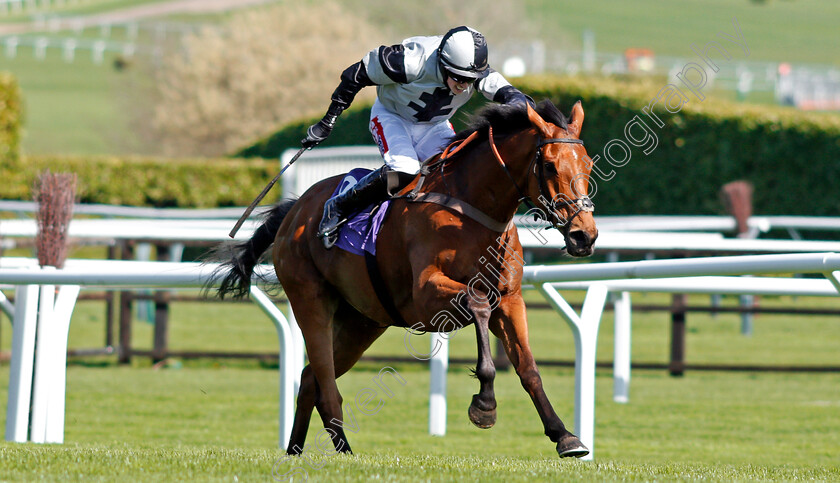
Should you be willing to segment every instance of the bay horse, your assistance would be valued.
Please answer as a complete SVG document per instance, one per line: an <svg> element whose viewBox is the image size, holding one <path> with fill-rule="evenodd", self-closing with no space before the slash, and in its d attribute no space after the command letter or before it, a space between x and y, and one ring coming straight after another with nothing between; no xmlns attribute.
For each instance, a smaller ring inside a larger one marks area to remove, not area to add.
<svg viewBox="0 0 840 483"><path fill-rule="evenodd" d="M488 332L500 338L524 389L531 397L547 434L561 457L586 455L590 451L565 426L547 399L528 341L528 327L521 287L523 256L513 218L522 201L533 201L548 221L563 233L567 254L578 257L591 255L597 234L588 184L591 163L579 137L585 113L579 101L574 105L569 120L547 99L535 107L519 105L489 105L475 116L470 127L456 135L456 144L427 162L411 184L391 200L378 237L373 267L365 257L336 248L327 250L316 235L324 204L342 179L339 175L316 183L297 200L281 200L247 242L230 245L228 259L220 266L218 296L242 297L248 293L254 266L273 243L272 257L276 274L290 303L305 340L309 364L303 369L295 416L287 453L301 453L315 406L337 451L352 452L343 429L342 399L335 380L355 365L364 352L390 326L410 327L421 332L449 331L472 323L475 327L478 353L475 375L481 385L467 412L472 423L481 428L493 427L496 419L495 374Z"/></svg>

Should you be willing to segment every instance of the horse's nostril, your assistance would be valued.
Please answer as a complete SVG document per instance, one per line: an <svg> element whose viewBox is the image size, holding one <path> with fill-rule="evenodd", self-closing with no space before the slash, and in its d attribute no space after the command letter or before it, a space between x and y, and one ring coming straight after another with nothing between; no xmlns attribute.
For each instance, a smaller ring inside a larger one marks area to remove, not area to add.
<svg viewBox="0 0 840 483"><path fill-rule="evenodd" d="M591 237L586 231L582 230L577 230L569 232L569 240L574 246L579 247L585 247L589 245L591 241Z"/></svg>

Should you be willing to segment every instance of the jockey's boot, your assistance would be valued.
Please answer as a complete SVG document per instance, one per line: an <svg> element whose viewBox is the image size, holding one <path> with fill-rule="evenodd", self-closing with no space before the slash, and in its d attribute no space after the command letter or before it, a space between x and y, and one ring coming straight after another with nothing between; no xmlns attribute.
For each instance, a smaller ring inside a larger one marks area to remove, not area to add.
<svg viewBox="0 0 840 483"><path fill-rule="evenodd" d="M325 203L323 215L319 227L318 236L322 238L326 249L331 248L337 240L338 230L350 215L367 206L378 201L385 199L388 194L388 166L373 171L362 178L353 186Z"/></svg>
<svg viewBox="0 0 840 483"><path fill-rule="evenodd" d="M343 193L329 200L325 204L323 216L319 226L318 236L322 238L325 247L329 249L336 243L338 236L338 230L350 215L369 205L389 198L406 186L415 178L414 174L395 171L385 165L360 179L356 184Z"/></svg>

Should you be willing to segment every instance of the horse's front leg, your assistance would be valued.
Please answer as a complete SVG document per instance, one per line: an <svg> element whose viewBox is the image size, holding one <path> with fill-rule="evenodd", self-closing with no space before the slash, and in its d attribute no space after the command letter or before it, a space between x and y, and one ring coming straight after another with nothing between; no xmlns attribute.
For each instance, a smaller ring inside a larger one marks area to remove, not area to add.
<svg viewBox="0 0 840 483"><path fill-rule="evenodd" d="M490 322L490 328L496 336L502 340L507 354L519 377L522 385L531 398L544 426L545 433L551 441L557 443L556 449L560 457L582 457L590 452L577 436L568 431L562 421L554 410L545 393L539 372L529 345L527 320L524 302L519 294L504 296L495 316Z"/></svg>
<svg viewBox="0 0 840 483"><path fill-rule="evenodd" d="M490 428L496 423L496 401L494 391L494 381L496 373L490 348L489 333L490 306L485 296L484 298L480 297L464 297L469 300L461 304L474 315L477 347L477 365L474 373L480 384L479 393L474 395L468 411L470 421L479 428L486 429Z"/></svg>
<svg viewBox="0 0 840 483"><path fill-rule="evenodd" d="M486 295L470 289L464 284L456 281L439 271L431 274L414 290L414 301L421 321L412 328L427 331L446 332L459 329L470 323L475 323L478 357L475 375L480 383L479 393L474 395L468 411L471 422L480 428L491 428L496 423L496 403L494 389L495 369L492 358L489 339L489 322L491 311L490 301Z"/></svg>

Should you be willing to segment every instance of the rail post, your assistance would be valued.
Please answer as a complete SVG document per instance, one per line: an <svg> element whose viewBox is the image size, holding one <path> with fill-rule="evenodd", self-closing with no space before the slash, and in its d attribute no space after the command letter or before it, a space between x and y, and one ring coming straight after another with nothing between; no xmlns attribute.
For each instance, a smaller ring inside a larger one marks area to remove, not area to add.
<svg viewBox="0 0 840 483"><path fill-rule="evenodd" d="M169 304L171 297L171 292L167 290L156 290L154 293L154 327L152 357L153 363L157 363L163 360L167 357L168 349L168 338ZM158 261L171 261L170 247L162 243L155 244L157 254L156 256Z"/></svg>
<svg viewBox="0 0 840 483"><path fill-rule="evenodd" d="M561 314L568 324L573 334L575 342L575 430L582 443L588 447L591 452L581 460L592 460L594 456L594 413L595 391L595 375L597 334L608 293L607 286L597 283L591 285L587 291L580 316L576 312L550 283L543 283L535 286L552 306Z"/></svg>
<svg viewBox="0 0 840 483"><path fill-rule="evenodd" d="M671 376L683 376L685 365L685 344L686 322L686 294L673 294L672 298L671 319L671 344L670 351L669 372Z"/></svg>
<svg viewBox="0 0 840 483"><path fill-rule="evenodd" d="M430 391L429 414L429 434L435 436L444 436L446 433L446 412L447 408L446 395L446 381L448 366L448 336L437 332L432 332L430 335L431 351L435 351L435 347L440 347L433 354L429 362L430 366Z"/></svg>
<svg viewBox="0 0 840 483"><path fill-rule="evenodd" d="M5 435L5 441L24 443L28 440L28 434L34 361L39 289L38 285L20 285L15 288L15 311L13 319L13 336L10 369L9 389Z"/></svg>
<svg viewBox="0 0 840 483"><path fill-rule="evenodd" d="M618 403L627 403L629 399L629 393L631 374L631 335L632 313L630 292L623 291L614 299L614 389L613 400Z"/></svg>
<svg viewBox="0 0 840 483"><path fill-rule="evenodd" d="M295 340L289 323L285 316L274 304L267 295L253 283L250 288L250 294L251 298L273 322L278 335L279 347L279 444L280 448L286 448L290 439L294 413L295 379L291 372L297 367L296 358L298 349L295 345Z"/></svg>
<svg viewBox="0 0 840 483"><path fill-rule="evenodd" d="M132 319L133 293L128 290L124 290L119 293L119 333L118 362L121 364L127 364L131 362L132 342ZM122 260L129 260L133 259L133 249L129 242L123 240L121 243Z"/></svg>

